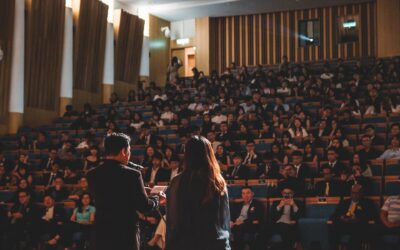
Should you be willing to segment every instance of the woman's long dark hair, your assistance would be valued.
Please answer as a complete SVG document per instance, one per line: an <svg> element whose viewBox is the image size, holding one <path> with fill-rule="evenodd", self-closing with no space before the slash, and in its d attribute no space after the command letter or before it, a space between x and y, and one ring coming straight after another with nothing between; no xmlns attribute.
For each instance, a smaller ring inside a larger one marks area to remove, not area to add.
<svg viewBox="0 0 400 250"><path fill-rule="evenodd" d="M181 196L181 201L187 200L189 198L199 203L199 205L203 205L211 201L216 194L220 195L220 194L225 192L226 184L220 172L220 168L210 142L205 138L201 136L193 136L187 143L184 158L184 167L178 191L178 195Z"/></svg>
<svg viewBox="0 0 400 250"><path fill-rule="evenodd" d="M90 201L89 206L92 202L92 197L90 193L86 192L82 193L80 197L78 202L77 203L78 212L81 213L86 212L84 211L83 210L83 205L82 200L85 195L89 196Z"/></svg>

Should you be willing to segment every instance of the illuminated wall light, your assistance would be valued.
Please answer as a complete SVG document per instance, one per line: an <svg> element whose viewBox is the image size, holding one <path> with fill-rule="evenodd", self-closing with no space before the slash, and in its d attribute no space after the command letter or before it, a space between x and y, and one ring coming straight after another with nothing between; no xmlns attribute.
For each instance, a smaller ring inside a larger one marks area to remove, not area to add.
<svg viewBox="0 0 400 250"><path fill-rule="evenodd" d="M356 21L346 21L348 22L344 22L343 25L344 28L352 28L356 27L357 23L356 25Z"/></svg>
<svg viewBox="0 0 400 250"><path fill-rule="evenodd" d="M188 38L180 38L182 39L177 39L176 42L178 45L185 45L189 43L190 41L190 39Z"/></svg>

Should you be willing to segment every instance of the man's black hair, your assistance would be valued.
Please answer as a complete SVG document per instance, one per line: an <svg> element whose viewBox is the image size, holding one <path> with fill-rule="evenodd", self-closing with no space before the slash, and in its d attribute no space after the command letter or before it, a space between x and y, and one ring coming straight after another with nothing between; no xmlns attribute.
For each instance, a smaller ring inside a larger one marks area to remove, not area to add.
<svg viewBox="0 0 400 250"><path fill-rule="evenodd" d="M115 156L119 154L121 150L127 148L130 144L130 138L128 135L121 133L112 133L112 134L106 137L104 143L105 155L110 156Z"/></svg>
<svg viewBox="0 0 400 250"><path fill-rule="evenodd" d="M241 190L248 189L252 191L253 193L253 188L250 186L246 185L242 187Z"/></svg>

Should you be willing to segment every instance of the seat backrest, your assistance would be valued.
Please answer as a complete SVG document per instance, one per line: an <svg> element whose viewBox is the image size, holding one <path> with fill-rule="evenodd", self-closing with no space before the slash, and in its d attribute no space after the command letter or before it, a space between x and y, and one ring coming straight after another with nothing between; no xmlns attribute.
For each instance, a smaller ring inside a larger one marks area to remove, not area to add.
<svg viewBox="0 0 400 250"><path fill-rule="evenodd" d="M328 219L333 213L335 211L336 207L340 200L340 197L326 197L322 199L317 197L311 197L306 199L305 212L305 217L308 218L317 218Z"/></svg>

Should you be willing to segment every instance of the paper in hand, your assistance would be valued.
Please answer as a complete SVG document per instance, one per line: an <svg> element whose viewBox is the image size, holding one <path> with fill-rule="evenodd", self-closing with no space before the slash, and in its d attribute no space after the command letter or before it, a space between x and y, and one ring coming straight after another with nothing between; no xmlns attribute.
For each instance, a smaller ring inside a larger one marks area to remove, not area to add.
<svg viewBox="0 0 400 250"><path fill-rule="evenodd" d="M155 186L151 189L150 194L151 195L157 195L161 193L161 192L164 193L165 193L165 192L167 188L167 186Z"/></svg>

